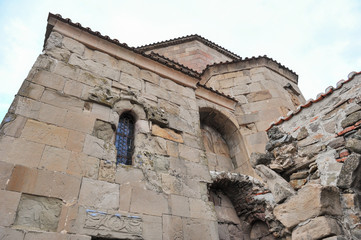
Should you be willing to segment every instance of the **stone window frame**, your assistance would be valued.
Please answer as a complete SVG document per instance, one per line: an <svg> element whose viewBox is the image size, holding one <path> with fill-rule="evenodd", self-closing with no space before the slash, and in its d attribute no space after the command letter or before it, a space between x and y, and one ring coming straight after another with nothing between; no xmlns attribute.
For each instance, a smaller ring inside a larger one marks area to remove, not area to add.
<svg viewBox="0 0 361 240"><path fill-rule="evenodd" d="M120 115L118 123L116 130L115 144L117 151L116 164L119 165L119 164L126 165L132 165L132 158L134 151L135 129L135 119L131 113L131 112L128 111L123 113Z"/></svg>
<svg viewBox="0 0 361 240"><path fill-rule="evenodd" d="M125 99L115 102L112 108L112 114L119 116L115 119L118 121L113 123L116 124L116 130L118 127L118 125L120 117L124 114L128 114L133 118L134 122L134 133L132 157L131 156L130 164L123 164L116 162L116 167L117 166L134 166L134 154L136 151L137 145L137 141L139 133L143 132L144 130L139 129L139 121L148 121L147 116L144 105L138 102L137 100L133 99ZM116 146L116 132L115 130L114 142L114 146ZM116 161L117 161L117 155L116 157ZM116 151L117 153L118 155L118 151Z"/></svg>

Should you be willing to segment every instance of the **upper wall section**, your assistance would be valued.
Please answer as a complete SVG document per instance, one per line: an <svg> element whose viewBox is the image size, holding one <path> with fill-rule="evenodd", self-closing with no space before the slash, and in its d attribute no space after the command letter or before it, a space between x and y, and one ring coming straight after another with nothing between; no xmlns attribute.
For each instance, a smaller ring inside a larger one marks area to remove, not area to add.
<svg viewBox="0 0 361 240"><path fill-rule="evenodd" d="M184 65L198 72L202 72L207 66L216 63L231 61L235 59L233 56L227 56L223 53L217 50L206 45L195 37L195 40L179 43L172 45L161 46L160 48L151 49L146 51L147 54L154 52L166 57L174 61Z"/></svg>

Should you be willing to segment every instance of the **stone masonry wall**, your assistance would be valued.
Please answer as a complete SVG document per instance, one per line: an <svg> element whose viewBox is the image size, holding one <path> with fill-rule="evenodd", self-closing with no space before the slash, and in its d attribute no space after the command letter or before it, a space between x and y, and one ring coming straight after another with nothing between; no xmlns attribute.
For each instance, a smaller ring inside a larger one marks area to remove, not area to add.
<svg viewBox="0 0 361 240"><path fill-rule="evenodd" d="M208 199L207 183L211 181L202 141L198 109L194 89L184 87L156 74L87 47L73 39L53 31L47 41L44 53L40 55L23 84L1 126L0 147L0 189L0 215L4 217L0 221L0 239L88 239L92 236L103 236L124 239L218 239L216 216L213 205ZM114 144L115 130L120 114L128 110L135 116L135 146L132 166L116 165L116 150Z"/></svg>
<svg viewBox="0 0 361 240"><path fill-rule="evenodd" d="M265 132L271 122L279 117L287 114L290 110L294 110L298 105L304 102L303 96L293 79L289 79L278 73L265 67L246 67L243 65L238 66L234 64L232 71L225 71L224 67L215 67L210 69L211 74L208 76L207 85L225 94L233 97L237 100L239 104L235 114L245 141L246 147L249 155L253 152L263 152L268 139Z"/></svg>
<svg viewBox="0 0 361 240"><path fill-rule="evenodd" d="M338 83L337 88L328 88L324 94L318 96L316 100L310 101L285 118L281 119L268 131L269 141L266 146L266 154L252 153L251 161L257 172L264 180L274 196L276 203L273 212L275 216L286 228L293 239L319 239L334 236L339 236L329 239L361 239L361 183L360 179L361 173L361 132L360 128L361 118L361 97L360 93L361 81L361 74L351 73L348 81Z"/></svg>
<svg viewBox="0 0 361 240"><path fill-rule="evenodd" d="M152 51L173 60L182 64L196 71L201 72L205 69L207 65L211 65L215 63L231 61L232 59L213 49L205 45L200 42L195 40L196 41L192 41L179 44L162 48L150 50Z"/></svg>

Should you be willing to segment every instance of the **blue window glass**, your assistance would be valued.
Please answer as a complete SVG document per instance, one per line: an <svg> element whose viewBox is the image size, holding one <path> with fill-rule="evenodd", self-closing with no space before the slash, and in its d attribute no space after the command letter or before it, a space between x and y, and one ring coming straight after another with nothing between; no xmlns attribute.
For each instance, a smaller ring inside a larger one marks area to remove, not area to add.
<svg viewBox="0 0 361 240"><path fill-rule="evenodd" d="M132 163L132 158L134 142L134 118L128 113L126 113L121 115L118 125L116 135L116 139L115 143L117 151L117 164L131 165Z"/></svg>

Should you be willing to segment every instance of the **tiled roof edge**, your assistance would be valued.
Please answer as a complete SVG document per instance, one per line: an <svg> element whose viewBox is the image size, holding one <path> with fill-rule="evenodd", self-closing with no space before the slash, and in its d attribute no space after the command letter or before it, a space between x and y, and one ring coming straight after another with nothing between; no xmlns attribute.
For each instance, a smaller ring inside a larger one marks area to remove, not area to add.
<svg viewBox="0 0 361 240"><path fill-rule="evenodd" d="M197 40L201 42L207 46L214 49L223 54L233 59L234 60L240 59L241 57L234 53L209 40L197 34L191 34L193 35L189 35L172 39L158 42L141 46L140 46L135 49L142 51L147 51L164 47L166 47L191 41Z"/></svg>
<svg viewBox="0 0 361 240"><path fill-rule="evenodd" d="M316 100L310 99L304 104L297 107L297 109L293 111L288 112L288 114L279 118L274 122L272 122L268 128L267 127L266 131L270 130L273 126L279 125L286 121L290 120L292 117L298 114L302 111L302 109L311 107L313 104L318 102L332 94L334 91L340 89L344 84L349 82L355 78L355 76L361 75L361 71L359 72L353 72L349 73L348 78L347 80L341 80L337 82L336 87L330 86L326 88L324 93L319 93L316 98Z"/></svg>
<svg viewBox="0 0 361 240"><path fill-rule="evenodd" d="M64 19L60 14L57 14L49 13L48 18L48 22L50 18L54 18L58 20L63 22L80 29L98 37L110 42L119 46L127 49L137 54L139 54L143 56L152 60L160 63L183 73L194 78L200 79L200 77L199 73L185 66L175 62L162 56L160 57L168 60L166 61L161 61L160 58L150 54L145 54L144 52L140 51L133 47L129 47L126 43L120 43L118 39L111 39L109 36L105 35L105 36L101 34L101 33L97 31L93 31L92 29L88 27L84 27L79 23L74 23L71 19L67 18ZM52 29L53 28L48 25L47 30L44 42L44 46L46 41L49 36Z"/></svg>
<svg viewBox="0 0 361 240"><path fill-rule="evenodd" d="M238 102L238 100L233 97L229 95L227 95L221 92L210 87L205 86L207 85L202 84L201 85L198 81L197 86L200 86L212 92L222 96L233 101Z"/></svg>
<svg viewBox="0 0 361 240"><path fill-rule="evenodd" d="M202 71L201 75L203 75L209 68L220 65L230 64L234 63L243 62L260 59L261 58L265 58L265 59L273 62L277 64L279 67L284 69L297 76L298 77L297 73L285 66L275 60L271 58L266 55L262 55L264 56L259 56L257 57L253 56L249 58L247 57L243 59L241 58L236 60L223 62L216 63L209 65L207 65L205 69Z"/></svg>

